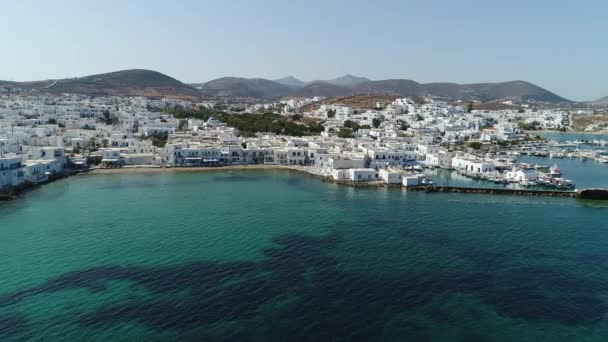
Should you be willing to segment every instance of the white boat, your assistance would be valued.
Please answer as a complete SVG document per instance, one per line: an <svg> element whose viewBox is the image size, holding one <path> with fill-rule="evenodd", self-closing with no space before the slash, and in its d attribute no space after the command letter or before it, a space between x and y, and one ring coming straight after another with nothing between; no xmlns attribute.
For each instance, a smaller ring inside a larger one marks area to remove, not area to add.
<svg viewBox="0 0 608 342"><path fill-rule="evenodd" d="M434 183L431 178L428 178L424 177L420 180L420 184L423 185L433 185Z"/></svg>

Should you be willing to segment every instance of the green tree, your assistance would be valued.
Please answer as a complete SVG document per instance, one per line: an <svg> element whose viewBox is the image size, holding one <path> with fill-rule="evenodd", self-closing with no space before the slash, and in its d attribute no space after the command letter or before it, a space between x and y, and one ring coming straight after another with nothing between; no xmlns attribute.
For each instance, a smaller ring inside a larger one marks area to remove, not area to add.
<svg viewBox="0 0 608 342"><path fill-rule="evenodd" d="M525 130L538 130L540 125L540 122L536 121L534 121L530 123L523 122L519 122L518 125L519 128Z"/></svg>
<svg viewBox="0 0 608 342"><path fill-rule="evenodd" d="M353 131L357 131L360 127L361 126L357 123L351 120L345 120L343 124L343 127L349 128Z"/></svg>
<svg viewBox="0 0 608 342"><path fill-rule="evenodd" d="M473 102L469 102L467 106L467 112L470 113L472 112L474 107Z"/></svg>
<svg viewBox="0 0 608 342"><path fill-rule="evenodd" d="M112 118L110 113L109 110L104 110L102 113L103 118L103 122L107 125L111 125L112 123Z"/></svg>
<svg viewBox="0 0 608 342"><path fill-rule="evenodd" d="M349 128L342 128L338 131L337 135L338 137L343 138L352 138L353 136L353 130Z"/></svg>
<svg viewBox="0 0 608 342"><path fill-rule="evenodd" d="M374 128L377 128L381 125L382 121L381 119L377 118L373 118L372 120L372 124Z"/></svg>
<svg viewBox="0 0 608 342"><path fill-rule="evenodd" d="M188 120L186 119L180 119L178 124L178 128L177 128L179 131L186 130L186 129L188 125Z"/></svg>
<svg viewBox="0 0 608 342"><path fill-rule="evenodd" d="M475 150L479 150L484 145L481 142L477 141L471 141L473 142L469 142L468 145L469 147Z"/></svg>
<svg viewBox="0 0 608 342"><path fill-rule="evenodd" d="M404 130L405 131L409 129L410 127L408 123L402 120L400 120L398 121L399 127L400 130Z"/></svg>
<svg viewBox="0 0 608 342"><path fill-rule="evenodd" d="M165 147L166 144L168 139L168 133L165 133L161 134L149 136L152 141L153 146L158 147L160 148Z"/></svg>

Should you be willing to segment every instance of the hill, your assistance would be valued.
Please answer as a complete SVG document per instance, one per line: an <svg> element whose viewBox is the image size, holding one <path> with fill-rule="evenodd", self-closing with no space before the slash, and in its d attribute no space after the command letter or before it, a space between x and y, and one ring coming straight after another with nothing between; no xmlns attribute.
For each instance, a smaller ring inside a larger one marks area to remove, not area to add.
<svg viewBox="0 0 608 342"><path fill-rule="evenodd" d="M594 101L589 102L594 105L604 106L608 105L608 96L604 97L603 97Z"/></svg>
<svg viewBox="0 0 608 342"><path fill-rule="evenodd" d="M322 81L320 82L324 82L329 83L333 85L350 87L355 86L362 83L370 81L370 80L364 77L353 76L353 75L348 74L343 76L335 78L330 80Z"/></svg>
<svg viewBox="0 0 608 342"><path fill-rule="evenodd" d="M300 80L292 76L288 76L283 78L275 80L273 81L284 85L285 85L293 87L304 87L307 83Z"/></svg>
<svg viewBox="0 0 608 342"><path fill-rule="evenodd" d="M545 102L569 102L569 101L540 87L524 81L516 81L497 83L460 84L452 83L432 83L422 84L414 81L401 79L393 79L395 80L374 81L366 82L358 85L354 88L360 93L369 92L387 92L396 93L405 96L435 96L444 97L452 99L490 101L505 99L509 99L527 101L531 100Z"/></svg>
<svg viewBox="0 0 608 342"><path fill-rule="evenodd" d="M555 103L566 102L570 101L536 85L523 81L515 81L496 83L457 84L453 83L430 83L424 84L405 79L394 79L374 81L362 81L362 79L347 75L341 79L343 83L351 82L352 85L343 85L332 83L328 81L316 81L301 87L295 87L264 79L223 78L208 82L198 86L204 95L213 96L219 95L271 99L276 99L287 96L322 96L327 97L346 96L358 94L392 94L411 97L420 96L435 96L455 100L475 100L484 102L497 100L532 101Z"/></svg>
<svg viewBox="0 0 608 342"><path fill-rule="evenodd" d="M233 77L224 77L201 84L198 88L204 96L217 96L240 97L248 97L266 99L279 98L288 95L293 91L292 87L269 80L257 78L252 79Z"/></svg>
<svg viewBox="0 0 608 342"><path fill-rule="evenodd" d="M309 84L304 87L293 92L289 95L295 96L306 97L321 96L328 97L343 96L348 95L352 93L352 89L345 87L324 82L325 81L318 81Z"/></svg>
<svg viewBox="0 0 608 342"><path fill-rule="evenodd" d="M571 120L571 126L574 131L582 132L587 131L590 127L593 130L600 130L600 127L605 127L602 129L608 129L608 114L578 114L576 115L572 115Z"/></svg>
<svg viewBox="0 0 608 342"><path fill-rule="evenodd" d="M164 74L155 71L139 69L127 70L75 78L28 82L10 82L4 87L9 87L27 89L34 89L44 93L58 94L67 93L80 94L94 96L141 96L155 98L165 97L191 99L195 99L200 97L200 93L194 88Z"/></svg>
<svg viewBox="0 0 608 342"><path fill-rule="evenodd" d="M360 110L375 109L377 102L393 103L399 96L395 95L377 94L359 94L357 95L328 98L316 103L310 104L306 106L302 107L302 111L310 111L318 109L324 104L339 104Z"/></svg>

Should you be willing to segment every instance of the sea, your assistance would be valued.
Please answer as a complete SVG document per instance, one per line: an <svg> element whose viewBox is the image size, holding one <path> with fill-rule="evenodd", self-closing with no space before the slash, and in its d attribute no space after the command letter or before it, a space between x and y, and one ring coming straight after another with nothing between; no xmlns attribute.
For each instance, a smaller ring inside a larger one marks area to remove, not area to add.
<svg viewBox="0 0 608 342"><path fill-rule="evenodd" d="M608 341L608 202L563 198L409 192L398 187L354 188L323 182L313 176L281 170L265 171L98 175L76 176L42 186L12 201L0 203L0 341ZM584 186L608 187L608 164L584 164L579 160L559 160L558 164Z"/></svg>

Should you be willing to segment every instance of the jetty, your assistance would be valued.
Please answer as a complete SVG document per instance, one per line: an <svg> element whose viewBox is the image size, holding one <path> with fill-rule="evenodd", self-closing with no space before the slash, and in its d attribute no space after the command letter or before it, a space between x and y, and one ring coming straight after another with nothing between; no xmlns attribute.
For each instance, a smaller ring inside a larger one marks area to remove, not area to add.
<svg viewBox="0 0 608 342"><path fill-rule="evenodd" d="M403 187L398 184L387 184L378 181L368 182L356 182L344 180L335 180L330 177L322 177L322 181L357 188L390 187L407 189L409 191L413 191L429 193L451 193L474 194L508 195L517 196L534 196L570 198L594 200L608 200L608 189L588 189L567 191L553 190L512 189L503 188L475 187L463 187L432 185L420 185L408 187Z"/></svg>
<svg viewBox="0 0 608 342"><path fill-rule="evenodd" d="M453 187L449 186L432 186L420 186L409 188L407 190L421 191L429 193L437 192L438 193L467 193L507 195L524 196L536 196L557 197L580 198L580 191L549 191L541 190L519 189L488 188ZM608 190L605 189L606 199L608 199Z"/></svg>

